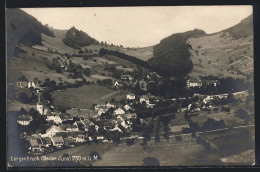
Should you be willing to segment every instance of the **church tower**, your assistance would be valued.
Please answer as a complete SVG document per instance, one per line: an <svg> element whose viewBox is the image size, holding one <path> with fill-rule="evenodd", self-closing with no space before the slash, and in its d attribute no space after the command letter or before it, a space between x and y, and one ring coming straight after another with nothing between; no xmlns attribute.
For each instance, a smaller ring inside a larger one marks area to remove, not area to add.
<svg viewBox="0 0 260 172"><path fill-rule="evenodd" d="M37 105L37 110L42 116L43 112L43 104L41 103L40 94L41 93L39 93Z"/></svg>

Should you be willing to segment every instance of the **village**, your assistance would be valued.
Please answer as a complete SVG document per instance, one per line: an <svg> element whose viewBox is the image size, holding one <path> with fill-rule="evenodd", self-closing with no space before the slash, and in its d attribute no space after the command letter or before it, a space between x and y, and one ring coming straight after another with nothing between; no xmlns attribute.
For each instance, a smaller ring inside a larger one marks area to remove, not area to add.
<svg viewBox="0 0 260 172"><path fill-rule="evenodd" d="M116 144L123 140L145 139L146 136L136 131L141 131L147 125L146 118L153 117L165 112L160 110L164 108L174 114L178 117L178 113L194 113L202 111L217 111L230 112L229 101L221 105L214 103L216 99L222 100L236 97L236 99L244 98L248 96L248 91L242 91L231 94L205 95L195 94L191 97L187 97L170 99L164 99L147 93L147 83L143 81L146 86L141 88L142 92L138 95L130 92L125 96L125 101L115 102L107 102L104 104L94 104L90 109L81 109L73 108L65 111L52 105L49 101L46 103L42 103L42 99L41 92L46 88L40 86L37 81L19 81L15 84L19 87L26 88L37 93L38 99L37 103L34 108L27 112L23 109L17 119L17 123L25 129L20 135L27 140L27 145L28 153L33 154L41 154L48 153L62 149L70 148L82 144L91 144L91 142L113 142ZM193 133L192 123L188 122L188 117L183 121L179 122L178 124L169 122L165 125L169 128L168 136L188 132ZM118 89L125 84L131 84L133 78L129 75L122 75L121 79L114 82L113 87ZM186 82L186 89L201 88L203 84L201 80L196 80L188 79ZM40 126L34 126L34 132L27 133L26 127L32 125L33 121L40 119L45 121L43 129L36 130L42 126L39 121ZM217 80L210 83L217 87ZM145 79L152 79L148 74ZM164 102L164 107L161 106Z"/></svg>

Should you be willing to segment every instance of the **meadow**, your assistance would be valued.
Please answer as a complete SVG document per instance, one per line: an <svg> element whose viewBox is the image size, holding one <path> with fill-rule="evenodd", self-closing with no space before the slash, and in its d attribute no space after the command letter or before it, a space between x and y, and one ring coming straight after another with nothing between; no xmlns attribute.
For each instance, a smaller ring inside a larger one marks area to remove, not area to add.
<svg viewBox="0 0 260 172"><path fill-rule="evenodd" d="M80 108L88 108L92 107L93 104L99 104L104 103L111 100L112 97L116 100L120 100L120 99L125 97L126 93L125 92L117 91L101 86L97 85L86 85L88 86L84 86L77 88L68 88L68 89L53 93L52 97L54 98L54 106L69 108L75 108L73 107Z"/></svg>

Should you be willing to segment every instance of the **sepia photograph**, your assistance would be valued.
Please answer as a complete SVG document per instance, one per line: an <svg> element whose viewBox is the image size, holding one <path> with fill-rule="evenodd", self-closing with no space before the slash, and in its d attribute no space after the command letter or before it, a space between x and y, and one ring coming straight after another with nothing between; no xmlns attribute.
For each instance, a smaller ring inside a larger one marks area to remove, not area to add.
<svg viewBox="0 0 260 172"><path fill-rule="evenodd" d="M255 166L255 107L254 84L254 42L253 5L209 5L207 6L143 6L121 7L84 7L6 8L5 15L6 21L6 101L7 167L48 168L132 167L172 167Z"/></svg>

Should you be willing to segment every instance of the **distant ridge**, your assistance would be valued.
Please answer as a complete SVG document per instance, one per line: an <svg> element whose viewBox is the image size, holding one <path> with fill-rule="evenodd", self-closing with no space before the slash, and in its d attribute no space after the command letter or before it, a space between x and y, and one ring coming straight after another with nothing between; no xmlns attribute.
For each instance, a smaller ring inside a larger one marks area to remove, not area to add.
<svg viewBox="0 0 260 172"><path fill-rule="evenodd" d="M232 27L229 28L222 31L220 32L229 32L231 36L235 38L236 39L237 39L250 36L253 35L253 16L251 13L251 15L242 20L241 21L241 22Z"/></svg>

